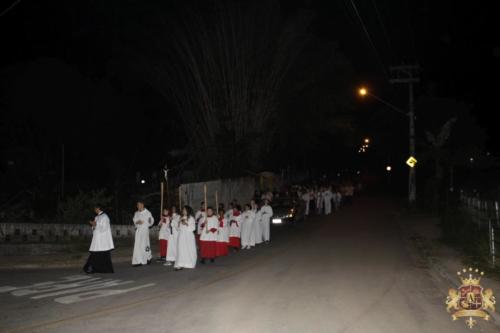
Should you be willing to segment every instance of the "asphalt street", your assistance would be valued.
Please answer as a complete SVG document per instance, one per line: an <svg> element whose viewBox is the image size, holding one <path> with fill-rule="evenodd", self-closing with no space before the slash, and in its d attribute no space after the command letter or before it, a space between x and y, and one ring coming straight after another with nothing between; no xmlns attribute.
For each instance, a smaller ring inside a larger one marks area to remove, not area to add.
<svg viewBox="0 0 500 333"><path fill-rule="evenodd" d="M66 333L117 332L123 333L172 332L347 332L351 333L384 332L470 332L462 320L452 321L443 304L447 291L437 284L426 267L415 261L402 234L395 206L385 199L360 199L351 206L330 216L311 217L296 227L273 229L271 243L217 260L215 264L198 265L196 269L176 272L159 264L136 268L124 263L115 265L116 274L87 276L74 269L13 270L0 272L0 332L62 332ZM479 319L474 332L499 332L497 327Z"/></svg>

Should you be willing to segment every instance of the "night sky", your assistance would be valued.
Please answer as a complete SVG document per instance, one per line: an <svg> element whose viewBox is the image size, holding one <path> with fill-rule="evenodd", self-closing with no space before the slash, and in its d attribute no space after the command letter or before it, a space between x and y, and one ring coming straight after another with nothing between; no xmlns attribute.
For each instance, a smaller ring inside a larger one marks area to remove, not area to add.
<svg viewBox="0 0 500 333"><path fill-rule="evenodd" d="M140 170L147 172L158 169L170 158L167 152L183 148L188 134L181 127L178 110L153 87L141 67L144 42L154 31L156 19L164 12L166 21L185 5L183 1L55 1L43 2L22 0L0 17L0 37L2 41L1 68L2 154L3 165L29 147L36 153L48 145L47 156L40 156L26 163L42 163L43 158L57 162L61 144L65 143L68 177L83 180L92 176L94 187L114 173L132 174ZM286 17L306 12L311 17L308 32L318 45L333 45L348 67L341 82L335 85L335 94L343 97L352 122L356 124L356 129L343 147L328 152L340 160L350 158L343 153L348 149L356 150L357 141L365 135L401 141L397 148L381 147L381 155L388 156L406 154L406 121L388 111L384 106L372 101L358 101L354 91L360 83L367 84L377 95L405 109L408 101L407 87L390 85L387 69L391 65L418 64L422 67L421 82L416 89L416 98L430 94L466 103L481 125L492 135L495 129L492 114L497 97L495 80L499 73L500 45L495 27L495 12L491 4L486 2L430 1L383 1L364 0L308 1L282 1L280 14ZM282 93L280 105L285 106L298 97L287 94L288 81ZM494 152L498 150L493 141L489 139L487 150ZM312 56L315 49L311 48L302 55L302 60ZM300 60L291 72L300 72ZM326 160L314 159L310 163L321 163ZM196 7L197 1L190 1L188 5ZM10 5L3 2L1 11ZM423 127L417 115L417 126ZM324 94L331 88L325 85ZM283 167L279 163L269 167Z"/></svg>

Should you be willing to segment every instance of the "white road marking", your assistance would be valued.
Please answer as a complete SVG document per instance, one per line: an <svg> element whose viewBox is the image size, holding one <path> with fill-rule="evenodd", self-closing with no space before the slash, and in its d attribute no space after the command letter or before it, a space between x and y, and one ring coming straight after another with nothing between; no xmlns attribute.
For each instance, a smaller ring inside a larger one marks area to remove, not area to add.
<svg viewBox="0 0 500 333"><path fill-rule="evenodd" d="M53 300L62 304L70 304L102 297L117 295L156 285L155 283L146 284L126 289L102 289L106 288L133 283L134 281L130 280L126 281L111 279L105 279L82 275L73 275L71 276L63 277L61 281L49 281L31 284L31 285L17 287L13 286L0 286L0 293L9 293L14 296L31 296L32 299L41 299L49 297L59 296L69 294L76 294L69 296L59 297Z"/></svg>
<svg viewBox="0 0 500 333"><path fill-rule="evenodd" d="M46 294L39 295L31 297L33 299L39 299L53 296L57 296L66 294L71 293L77 293L81 291L89 291L98 289L103 288L116 286L126 284L132 283L134 281L123 281L123 282L119 280L108 280L108 281L90 286L86 286L78 288L67 290L58 291Z"/></svg>
<svg viewBox="0 0 500 333"><path fill-rule="evenodd" d="M0 293L4 293L12 291L18 289L17 287L7 286L4 286L0 287Z"/></svg>
<svg viewBox="0 0 500 333"><path fill-rule="evenodd" d="M95 279L90 279L78 282L68 283L54 283L49 285L39 286L32 286L29 288L23 288L12 292L11 294L15 296L25 296L40 293L55 291L63 289L76 288L86 284L92 282L100 280L100 278L93 278Z"/></svg>
<svg viewBox="0 0 500 333"><path fill-rule="evenodd" d="M57 298L56 297L55 301L62 304L70 304L102 297L117 295L122 294L156 285L155 283L151 283L147 284L134 287L128 289L124 289L110 290L111 289L98 290L93 292L89 292Z"/></svg>

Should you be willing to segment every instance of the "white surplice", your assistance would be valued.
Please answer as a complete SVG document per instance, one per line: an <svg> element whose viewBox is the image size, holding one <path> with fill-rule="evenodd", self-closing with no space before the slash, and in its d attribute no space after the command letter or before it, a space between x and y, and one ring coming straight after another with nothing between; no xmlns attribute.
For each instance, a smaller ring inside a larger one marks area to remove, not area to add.
<svg viewBox="0 0 500 333"><path fill-rule="evenodd" d="M263 237L264 241L269 241L270 239L270 227L271 219L273 215L273 211L271 206L266 204L261 207L261 223L263 231Z"/></svg>
<svg viewBox="0 0 500 333"><path fill-rule="evenodd" d="M182 217L179 226L179 232L177 242L177 256L175 264L175 268L195 268L197 259L197 254L196 243L194 233L196 229L196 223L194 217L191 216L187 217ZM187 225L183 224L182 221L187 222Z"/></svg>
<svg viewBox="0 0 500 333"><path fill-rule="evenodd" d="M255 212L254 229L255 240L255 244L261 244L263 241L263 236L262 217L262 213L260 209L255 209L254 212Z"/></svg>
<svg viewBox="0 0 500 333"><path fill-rule="evenodd" d="M110 224L110 220L107 214L102 212L96 216L94 220L97 223L93 229L93 233L92 240L89 251L94 252L108 251L114 249L114 245L112 235Z"/></svg>
<svg viewBox="0 0 500 333"><path fill-rule="evenodd" d="M255 219L255 213L251 210L247 210L249 211L245 211L242 215L241 224L241 243L242 247L253 246L255 245L254 225Z"/></svg>
<svg viewBox="0 0 500 333"><path fill-rule="evenodd" d="M167 248L167 256L166 260L171 262L175 262L176 261L177 249L177 244L179 228L180 215L176 213L173 213L170 220L169 230L169 234Z"/></svg>
<svg viewBox="0 0 500 333"><path fill-rule="evenodd" d="M132 262L133 265L137 265L139 264L146 265L152 258L150 242L149 233L149 228L154 224L154 219L151 213L146 209L140 211L136 211L133 218L133 221L136 227L134 247ZM139 220L143 222L142 224L138 224Z"/></svg>

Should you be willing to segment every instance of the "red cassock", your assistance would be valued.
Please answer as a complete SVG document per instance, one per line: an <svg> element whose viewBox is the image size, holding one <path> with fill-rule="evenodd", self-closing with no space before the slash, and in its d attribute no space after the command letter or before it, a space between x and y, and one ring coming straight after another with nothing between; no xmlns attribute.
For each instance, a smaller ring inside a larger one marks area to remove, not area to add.
<svg viewBox="0 0 500 333"><path fill-rule="evenodd" d="M230 237L229 240L229 247L239 248L241 243L240 241L240 237Z"/></svg>
<svg viewBox="0 0 500 333"><path fill-rule="evenodd" d="M167 253L168 241L164 239L160 239L159 241L160 249L160 257L166 257Z"/></svg>
<svg viewBox="0 0 500 333"><path fill-rule="evenodd" d="M204 258L211 259L216 257L216 254L217 244L216 240L201 240L200 238L200 253L202 258ZM213 228L209 230L210 233L214 233L218 230L215 228Z"/></svg>
<svg viewBox="0 0 500 333"><path fill-rule="evenodd" d="M216 250L217 246L216 245L216 241L206 241L200 240L200 247L201 257L204 258L211 259L216 257Z"/></svg>
<svg viewBox="0 0 500 333"><path fill-rule="evenodd" d="M227 256L229 253L228 247L228 243L224 242L217 242L216 245L216 256Z"/></svg>
<svg viewBox="0 0 500 333"><path fill-rule="evenodd" d="M222 256L226 256L229 254L227 238L227 232L228 232L227 228L225 228L224 218L222 215L219 219L219 231L217 236L216 249L216 255L217 257Z"/></svg>
<svg viewBox="0 0 500 333"><path fill-rule="evenodd" d="M239 211L233 211L232 217L231 217L229 225L229 247L236 248L240 248L241 244L240 240L241 234L241 230L240 226L241 220L241 215Z"/></svg>
<svg viewBox="0 0 500 333"><path fill-rule="evenodd" d="M216 216L211 216L207 217L203 224L201 226L200 243L200 254L201 258L208 259L212 259L216 257L216 248L217 234L219 222Z"/></svg>

